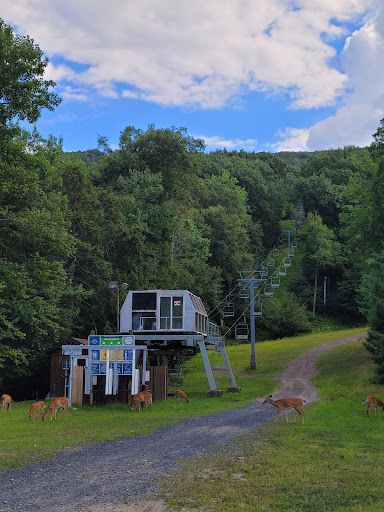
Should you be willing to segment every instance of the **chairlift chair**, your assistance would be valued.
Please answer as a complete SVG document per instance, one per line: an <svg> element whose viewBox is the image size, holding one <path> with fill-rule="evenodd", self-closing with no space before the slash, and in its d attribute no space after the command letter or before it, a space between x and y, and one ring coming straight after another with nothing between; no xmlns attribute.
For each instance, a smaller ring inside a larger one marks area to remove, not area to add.
<svg viewBox="0 0 384 512"><path fill-rule="evenodd" d="M248 299L249 297L249 286L247 283L243 283L242 282L240 291L239 296L242 299Z"/></svg>
<svg viewBox="0 0 384 512"><path fill-rule="evenodd" d="M282 265L278 268L278 272L279 276L286 276L286 267L283 265Z"/></svg>
<svg viewBox="0 0 384 512"><path fill-rule="evenodd" d="M273 296L274 294L274 288L272 287L270 281L268 284L267 282L264 288L264 295L269 296Z"/></svg>
<svg viewBox="0 0 384 512"><path fill-rule="evenodd" d="M267 266L274 266L274 260L273 258L269 258L267 261Z"/></svg>
<svg viewBox="0 0 384 512"><path fill-rule="evenodd" d="M276 246L273 250L273 255L274 257L279 256L279 250Z"/></svg>
<svg viewBox="0 0 384 512"><path fill-rule="evenodd" d="M226 302L223 307L223 316L226 317L233 317L235 313L234 304L233 302Z"/></svg>
<svg viewBox="0 0 384 512"><path fill-rule="evenodd" d="M235 339L238 340L248 340L249 334L249 330L248 325L246 321L245 315L242 316L242 321L236 324L235 327Z"/></svg>
<svg viewBox="0 0 384 512"><path fill-rule="evenodd" d="M280 285L280 278L279 276L275 276L271 278L271 287L274 288L278 288Z"/></svg>
<svg viewBox="0 0 384 512"><path fill-rule="evenodd" d="M259 294L257 297L256 303L254 305L254 316L262 317L262 304L261 299Z"/></svg>
<svg viewBox="0 0 384 512"><path fill-rule="evenodd" d="M288 256L287 258L284 258L283 263L283 264L285 267L289 267L291 264L291 260Z"/></svg>

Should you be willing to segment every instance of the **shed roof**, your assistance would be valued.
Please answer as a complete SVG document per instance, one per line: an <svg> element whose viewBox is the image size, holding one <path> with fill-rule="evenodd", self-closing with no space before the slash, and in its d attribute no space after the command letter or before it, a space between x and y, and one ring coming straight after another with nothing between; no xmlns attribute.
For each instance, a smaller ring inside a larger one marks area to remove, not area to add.
<svg viewBox="0 0 384 512"><path fill-rule="evenodd" d="M62 347L62 345L77 345L81 344L84 345L88 345L88 339L85 339L73 337L70 337L54 345L45 352L48 353L48 354Z"/></svg>

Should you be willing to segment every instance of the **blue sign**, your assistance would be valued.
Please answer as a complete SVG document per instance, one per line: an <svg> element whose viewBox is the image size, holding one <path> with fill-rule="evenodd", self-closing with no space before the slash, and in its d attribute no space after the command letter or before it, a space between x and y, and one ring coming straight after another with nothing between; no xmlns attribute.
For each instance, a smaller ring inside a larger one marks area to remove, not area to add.
<svg viewBox="0 0 384 512"><path fill-rule="evenodd" d="M132 363L123 363L122 366L122 375L132 375Z"/></svg>
<svg viewBox="0 0 384 512"><path fill-rule="evenodd" d="M96 361L100 360L100 350L94 350L94 349L90 352L92 352L92 361Z"/></svg>
<svg viewBox="0 0 384 512"><path fill-rule="evenodd" d="M100 340L101 336L95 335L91 335L88 337L88 341L89 345L100 345Z"/></svg>
<svg viewBox="0 0 384 512"><path fill-rule="evenodd" d="M118 375L132 375L132 363L117 363L117 371ZM106 375L106 363L92 363L91 366L91 371L92 375ZM113 373L114 367L114 363L110 361L109 365L110 371L111 369Z"/></svg>
<svg viewBox="0 0 384 512"><path fill-rule="evenodd" d="M91 366L91 371L92 375L99 375L100 373L100 364L98 363L93 363Z"/></svg>
<svg viewBox="0 0 384 512"><path fill-rule="evenodd" d="M126 361L132 361L133 359L133 351L131 350L123 350L123 360Z"/></svg>
<svg viewBox="0 0 384 512"><path fill-rule="evenodd" d="M68 370L69 368L69 366L68 361L63 361L62 364L62 370Z"/></svg>

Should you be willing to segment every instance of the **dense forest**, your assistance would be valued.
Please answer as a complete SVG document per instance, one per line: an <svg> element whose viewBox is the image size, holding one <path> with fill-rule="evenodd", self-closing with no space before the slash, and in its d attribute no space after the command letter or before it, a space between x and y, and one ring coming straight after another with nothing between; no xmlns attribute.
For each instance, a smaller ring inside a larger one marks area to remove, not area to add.
<svg viewBox="0 0 384 512"><path fill-rule="evenodd" d="M130 289L187 289L201 297L208 311L214 310L238 279L240 270L255 269L280 237L282 222L294 215L299 201L303 203L306 219L303 234L304 253L302 267L264 316L260 324L265 337L286 336L310 330L314 315L342 318L348 325L368 322L371 329L367 343L377 362L379 379L384 377L384 119L367 148L349 147L312 153L251 153L243 151L220 151L206 153L203 141L190 136L185 128L156 129L152 124L144 131L128 125L120 134L119 148L112 152L105 137L95 135L95 148L85 152L64 153L61 141L52 137L45 141L37 132L21 129L17 121L35 122L44 108L53 109L61 101L52 91L55 83L42 79L47 62L31 39L14 35L11 28L0 22L0 48L4 56L0 65L0 333L0 389L22 386L32 390L41 385L41 375L46 375L46 349L69 336L87 337L91 330L105 334L116 332L116 294L108 286L109 282L127 283ZM325 275L329 284L326 306L319 301L315 310L314 287ZM216 308L215 320L223 326L225 322Z"/></svg>

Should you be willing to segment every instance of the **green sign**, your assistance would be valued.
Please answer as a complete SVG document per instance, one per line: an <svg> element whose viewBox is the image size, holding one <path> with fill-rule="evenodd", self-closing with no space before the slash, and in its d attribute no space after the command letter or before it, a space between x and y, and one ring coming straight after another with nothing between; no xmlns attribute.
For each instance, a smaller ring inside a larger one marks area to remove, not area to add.
<svg viewBox="0 0 384 512"><path fill-rule="evenodd" d="M109 346L116 346L123 345L123 337L121 336L101 336L100 339L100 345Z"/></svg>

